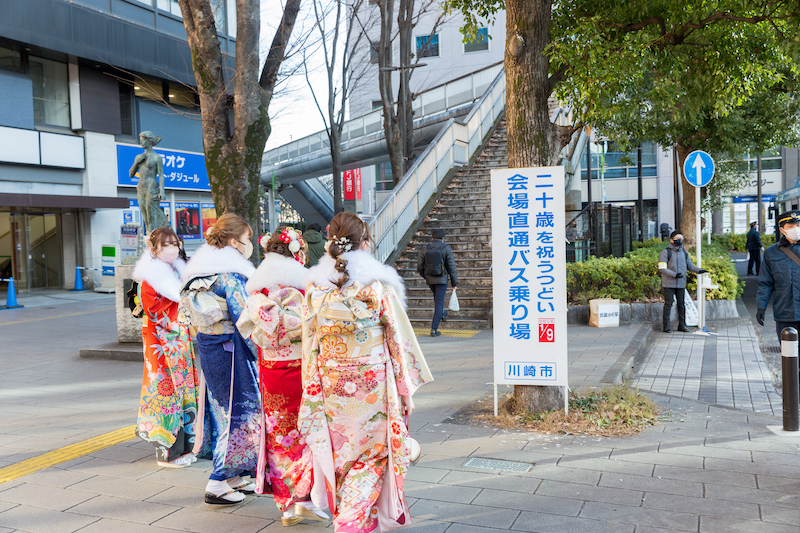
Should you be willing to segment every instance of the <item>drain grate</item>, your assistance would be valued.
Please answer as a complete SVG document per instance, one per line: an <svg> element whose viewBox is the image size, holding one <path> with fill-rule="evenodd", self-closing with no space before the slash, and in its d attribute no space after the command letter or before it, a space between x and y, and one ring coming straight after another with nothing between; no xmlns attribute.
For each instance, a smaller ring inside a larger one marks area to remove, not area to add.
<svg viewBox="0 0 800 533"><path fill-rule="evenodd" d="M762 346L761 349L762 353L769 353L780 354L781 352L781 347L779 346Z"/></svg>
<svg viewBox="0 0 800 533"><path fill-rule="evenodd" d="M486 469L493 470L499 470L515 472L528 472L533 466L532 464L499 460L479 458L470 458L461 465L465 467Z"/></svg>

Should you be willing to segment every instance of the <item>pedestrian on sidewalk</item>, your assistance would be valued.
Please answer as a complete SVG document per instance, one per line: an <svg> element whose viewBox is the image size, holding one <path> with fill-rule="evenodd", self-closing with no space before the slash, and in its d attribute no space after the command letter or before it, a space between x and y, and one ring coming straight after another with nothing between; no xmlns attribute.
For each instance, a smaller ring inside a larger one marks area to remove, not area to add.
<svg viewBox="0 0 800 533"><path fill-rule="evenodd" d="M430 334L433 338L442 334L437 330L441 321L446 321L447 311L444 307L444 303L448 280L448 275L454 292L457 288L457 275L454 257L451 247L443 242L445 235L444 229L437 228L432 231L433 240L421 249L417 257L417 271L426 281L434 296L434 314Z"/></svg>
<svg viewBox="0 0 800 533"><path fill-rule="evenodd" d="M180 240L171 228L161 226L150 233L147 240L148 248L137 262L131 277L138 282L138 296L144 314L142 326L144 365L140 406L135 434L156 447L157 464L162 467L179 468L188 466L196 460L192 452L195 442L195 432L198 404L198 380L191 340L188 327L179 321L179 308L181 284L180 275L186 264L180 257Z"/></svg>
<svg viewBox="0 0 800 533"><path fill-rule="evenodd" d="M303 389L301 375L302 353L301 338L305 267L305 245L302 234L293 228L281 226L268 238L262 237L261 242L266 254L262 262L247 282L248 302L236 325L243 336L252 340L259 348L259 376L262 408L261 419L262 423L256 477L256 493L261 494L272 494L275 503L282 514L282 525L291 526L306 520L327 522L330 518L312 504L310 495L313 482L313 464L311 452L304 439L299 433L297 424Z"/></svg>
<svg viewBox="0 0 800 533"><path fill-rule="evenodd" d="M673 299L677 299L678 331L688 332L685 321L685 302L686 278L688 271L700 274L708 272L694 265L688 253L683 247L683 234L678 230L674 230L670 235L670 244L660 254L658 260L658 267L661 279L664 302L663 315L662 320L664 333L671 333L670 317Z"/></svg>
<svg viewBox="0 0 800 533"><path fill-rule="evenodd" d="M780 340L781 331L788 326L800 330L800 243L800 210L792 210L778 216L778 224L781 235L780 241L765 250L763 266L759 276L757 298L757 310L756 319L763 327L765 310L771 299L778 338Z"/></svg>
<svg viewBox="0 0 800 533"><path fill-rule="evenodd" d="M754 275L758 276L760 272L761 262L761 250L763 246L760 237L757 227L757 222L750 222L750 229L747 234L746 249L749 254L749 258L747 270L747 275Z"/></svg>
<svg viewBox="0 0 800 533"><path fill-rule="evenodd" d="M311 494L318 507L330 506L336 532L368 533L377 529L388 532L411 524L410 515L404 491L406 474L412 459L406 418L414 410L413 393L432 378L405 310L405 289L402 279L394 269L381 263L371 254L372 242L367 224L350 212L336 214L330 225L327 253L306 275L307 286L303 312L303 382L305 388L299 414L299 427L314 456L315 480L320 483Z"/></svg>
<svg viewBox="0 0 800 533"><path fill-rule="evenodd" d="M254 494L255 484L241 476L254 476L257 466L259 440L261 429L261 410L258 377L257 347L249 339L245 340L235 327L248 299L244 285L256 269L248 259L252 253L252 230L248 223L235 214L225 213L207 232L206 243L197 250L184 269L183 278L182 304L192 326L197 329L196 338L200 365L206 388L201 393L201 411L198 415L198 435L202 435L194 449L199 458L212 458L212 471L205 490L205 503L218 505L232 505L243 501L247 493Z"/></svg>

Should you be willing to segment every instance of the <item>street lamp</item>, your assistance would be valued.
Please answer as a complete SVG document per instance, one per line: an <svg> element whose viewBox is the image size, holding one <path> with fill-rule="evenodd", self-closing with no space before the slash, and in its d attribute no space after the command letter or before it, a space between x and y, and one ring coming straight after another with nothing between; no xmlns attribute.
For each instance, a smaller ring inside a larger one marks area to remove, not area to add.
<svg viewBox="0 0 800 533"><path fill-rule="evenodd" d="M413 115L408 107L409 83L408 72L412 69L428 65L425 63L415 63L417 64L385 67L380 67L379 71L383 72L400 71L401 75L400 86L401 84L399 107L402 111L403 120L401 122L401 136L403 139L403 156L404 164L403 173L407 171L411 164L410 159L412 158L414 149L413 138ZM398 111L398 115L402 114Z"/></svg>

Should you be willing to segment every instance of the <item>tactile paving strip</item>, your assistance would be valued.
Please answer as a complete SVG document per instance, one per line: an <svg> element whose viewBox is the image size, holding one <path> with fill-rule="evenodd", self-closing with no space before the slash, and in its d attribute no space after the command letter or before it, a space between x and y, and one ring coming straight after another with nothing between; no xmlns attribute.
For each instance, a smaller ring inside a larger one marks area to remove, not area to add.
<svg viewBox="0 0 800 533"><path fill-rule="evenodd" d="M22 477L58 464L66 462L135 438L135 424L70 445L63 447L0 469L0 484Z"/></svg>
<svg viewBox="0 0 800 533"><path fill-rule="evenodd" d="M443 337L451 337L470 338L474 336L480 332L480 330L467 330L445 329L441 329L437 330L442 334ZM430 330L414 329L415 335L418 337L430 336Z"/></svg>
<svg viewBox="0 0 800 533"><path fill-rule="evenodd" d="M499 460L480 458L470 458L461 465L465 467L486 469L493 470L499 470L517 472L527 472L532 468L533 464Z"/></svg>

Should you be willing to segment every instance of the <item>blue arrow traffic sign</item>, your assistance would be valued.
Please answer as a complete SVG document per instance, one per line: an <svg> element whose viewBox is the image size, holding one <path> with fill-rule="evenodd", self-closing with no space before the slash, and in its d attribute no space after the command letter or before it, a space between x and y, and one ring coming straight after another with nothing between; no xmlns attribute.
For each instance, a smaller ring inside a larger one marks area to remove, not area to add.
<svg viewBox="0 0 800 533"><path fill-rule="evenodd" d="M690 184L696 187L704 187L710 182L714 175L715 171L715 165L711 156L707 153L701 150L695 150L688 155L684 162L683 168L686 179Z"/></svg>

